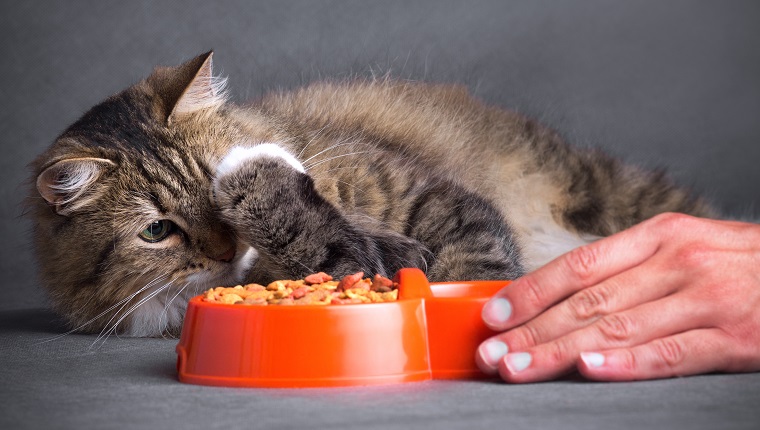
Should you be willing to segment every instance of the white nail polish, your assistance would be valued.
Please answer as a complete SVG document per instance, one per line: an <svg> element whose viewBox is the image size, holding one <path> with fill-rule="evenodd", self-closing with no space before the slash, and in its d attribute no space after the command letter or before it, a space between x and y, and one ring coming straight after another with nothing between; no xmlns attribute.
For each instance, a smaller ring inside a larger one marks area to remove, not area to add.
<svg viewBox="0 0 760 430"><path fill-rule="evenodd" d="M603 365L605 361L604 355L599 353L593 352L582 352L580 355L582 361L590 368L597 368Z"/></svg>
<svg viewBox="0 0 760 430"><path fill-rule="evenodd" d="M532 361L532 357L530 353L524 352L519 352L506 355L506 364L511 373L517 373L522 371L526 369L530 365Z"/></svg>
<svg viewBox="0 0 760 430"><path fill-rule="evenodd" d="M482 312L483 320L491 324L500 324L506 322L512 314L512 305L506 298L497 298L491 300L485 304Z"/></svg>
<svg viewBox="0 0 760 430"><path fill-rule="evenodd" d="M491 340L484 343L481 347L481 356L485 362L489 365L494 368L498 365L498 361L508 352L508 347L504 342L496 340Z"/></svg>

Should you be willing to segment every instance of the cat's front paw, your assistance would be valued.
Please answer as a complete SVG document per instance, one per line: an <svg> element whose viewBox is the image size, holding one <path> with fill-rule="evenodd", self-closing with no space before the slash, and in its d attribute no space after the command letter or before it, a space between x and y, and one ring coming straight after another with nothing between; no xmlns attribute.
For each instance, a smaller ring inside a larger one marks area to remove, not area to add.
<svg viewBox="0 0 760 430"><path fill-rule="evenodd" d="M289 177L298 176L306 173L303 165L292 155L277 144L269 143L264 143L250 147L237 146L232 148L217 166L212 187L212 201L220 208L229 207L230 199L238 201L248 196L252 197L267 194L268 189L278 184L284 186ZM270 183L275 177L275 184Z"/></svg>
<svg viewBox="0 0 760 430"><path fill-rule="evenodd" d="M246 148L240 147L234 148L219 162L211 191L211 201L218 211L221 220L234 230L238 238L256 249L264 255L274 255L296 234L304 228L316 207L322 203L314 188L314 183L300 163L286 151L274 144L263 144L254 147Z"/></svg>
<svg viewBox="0 0 760 430"><path fill-rule="evenodd" d="M266 143L250 147L234 147L218 164L211 192L212 202L229 221L236 220L243 216L249 219L254 212L258 214L295 204L309 194L312 187L312 183L303 166L295 157L276 144Z"/></svg>

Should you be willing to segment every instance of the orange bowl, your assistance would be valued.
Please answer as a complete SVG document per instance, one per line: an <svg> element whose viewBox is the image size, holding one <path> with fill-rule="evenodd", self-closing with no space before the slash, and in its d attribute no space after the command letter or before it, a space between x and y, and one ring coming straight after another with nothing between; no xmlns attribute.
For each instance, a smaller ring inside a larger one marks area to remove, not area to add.
<svg viewBox="0 0 760 430"><path fill-rule="evenodd" d="M437 282L429 284L423 272L417 269L403 269L397 273L395 280L399 283L399 298L424 298L429 358L432 379L460 379L483 378L487 376L480 371L475 362L475 355L478 347L482 342L496 334L483 323L481 313L484 304L495 294L511 282L503 280L480 281Z"/></svg>
<svg viewBox="0 0 760 430"><path fill-rule="evenodd" d="M478 347L482 342L496 334L483 323L481 313L483 306L490 297L507 285L510 281L470 281L468 282L436 283L431 284L433 298L425 300L430 365L433 379L466 379L487 377L478 368L475 361L475 355Z"/></svg>
<svg viewBox="0 0 760 430"><path fill-rule="evenodd" d="M399 301L385 303L314 306L249 306L205 302L200 295L189 301L180 341L176 348L178 356L177 367L180 381L192 384L249 387L320 387L385 384L428 380L432 378L469 378L482 376L474 362L475 350L480 342L492 334L481 321L480 310L487 299L509 281L485 281L429 284L423 273L417 269L403 269L395 276L399 286Z"/></svg>

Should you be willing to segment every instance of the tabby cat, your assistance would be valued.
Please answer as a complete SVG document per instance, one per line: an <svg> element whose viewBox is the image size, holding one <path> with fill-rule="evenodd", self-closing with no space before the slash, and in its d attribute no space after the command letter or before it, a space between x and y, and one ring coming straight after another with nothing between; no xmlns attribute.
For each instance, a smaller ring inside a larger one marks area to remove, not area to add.
<svg viewBox="0 0 760 430"><path fill-rule="evenodd" d="M212 53L207 53L176 67L157 68L148 78L95 106L74 123L33 164L36 188L31 199L36 248L43 282L56 309L76 331L148 336L178 332L188 298L212 286L297 277L322 270L338 277L356 271L391 276L401 267L421 267L431 280L514 279L571 249L623 229L666 210L706 216L712 212L703 201L672 185L663 174L647 172L623 164L596 151L570 148L556 134L518 114L487 106L469 96L463 87L382 80L316 83L295 91L272 94L249 106L237 106L225 101L224 80L212 75Z"/></svg>

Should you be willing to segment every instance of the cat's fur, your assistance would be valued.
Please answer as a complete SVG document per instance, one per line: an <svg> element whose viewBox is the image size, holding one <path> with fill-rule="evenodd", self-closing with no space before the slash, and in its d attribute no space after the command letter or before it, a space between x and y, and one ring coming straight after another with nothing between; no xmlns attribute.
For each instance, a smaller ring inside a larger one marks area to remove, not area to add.
<svg viewBox="0 0 760 430"><path fill-rule="evenodd" d="M622 164L596 151L574 149L549 130L520 115L481 104L460 87L382 80L313 84L296 91L273 94L248 107L226 103L221 82L212 76L210 52L175 68L159 68L145 80L95 106L67 130L33 164L36 187L32 200L37 254L43 279L55 306L75 329L90 332L103 330L141 336L178 331L188 297L213 286L298 277L322 270L338 276L357 271L390 275L405 265L423 268L431 280L515 278L566 251L668 210L708 216L712 211L700 200L671 184L662 173L650 173ZM178 227L164 240L148 244L138 234L157 220L170 220Z"/></svg>

